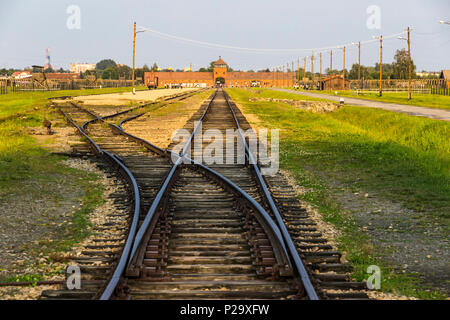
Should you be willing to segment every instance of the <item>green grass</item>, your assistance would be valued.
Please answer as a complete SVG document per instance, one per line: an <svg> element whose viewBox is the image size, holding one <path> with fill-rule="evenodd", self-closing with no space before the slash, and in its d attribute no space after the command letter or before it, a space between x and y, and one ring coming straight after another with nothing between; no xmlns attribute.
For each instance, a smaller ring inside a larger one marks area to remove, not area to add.
<svg viewBox="0 0 450 320"><path fill-rule="evenodd" d="M66 251L89 235L89 223L88 214L103 202L102 196L103 188L97 175L67 167L60 163L66 158L51 153L35 140L29 133L30 129L42 126L43 116L43 110L49 102L47 98L54 96L89 94L124 91L125 89L115 89L87 90L9 94L0 96L0 114L4 116L0 122L0 201L10 201L16 196L20 199L21 195L25 193L37 199L53 199L56 206L59 201L64 200L59 185L64 185L66 190L80 190L79 198L70 197L75 202L81 203L80 207L67 219L67 223L57 229L49 228L53 232L57 232L50 239L44 234L38 244L32 243L28 244L26 249L32 257L34 252L36 256L40 253L49 254L59 251ZM6 281L37 281L32 274L17 277L13 277ZM60 117L56 113L48 112L47 118L53 121ZM29 223L39 223L39 221L33 221Z"/></svg>
<svg viewBox="0 0 450 320"><path fill-rule="evenodd" d="M338 95L348 97L377 101L384 102L423 107L443 109L450 110L450 96L437 95L425 94L413 93L411 101L408 98L408 92L401 92L397 93L391 92L384 92L381 98L378 93L374 92L364 92L358 95L353 91L338 91ZM335 95L335 91L313 91L311 92L324 94Z"/></svg>
<svg viewBox="0 0 450 320"><path fill-rule="evenodd" d="M98 176L94 174L68 168L65 168L66 174L71 174L71 178L77 181L78 184L83 188L84 194L81 200L81 206L74 214L71 218L71 224L65 225L63 238L56 241L53 239L39 241L38 246L33 248L36 252L36 254L42 254L46 255L53 254L56 252L66 251L70 250L73 246L91 235L90 227L89 214L94 211L94 209L104 203L103 194L104 189L102 185L98 183ZM41 249L45 246L46 249Z"/></svg>
<svg viewBox="0 0 450 320"><path fill-rule="evenodd" d="M30 111L34 112L37 109L41 109L49 103L48 99L51 98L65 96L71 96L90 95L112 93L128 92L132 89L128 87L124 87L120 88L113 88L91 89L75 90L53 91L31 92L19 92L0 95L0 121L7 119L18 114L23 114ZM136 89L141 90L147 89L144 87L140 87Z"/></svg>
<svg viewBox="0 0 450 320"><path fill-rule="evenodd" d="M20 275L11 277L7 277L7 278L1 281L6 282L10 282L8 283L15 282L30 282L34 283L33 286L35 286L38 281L40 281L44 280L44 276L40 274L28 274L26 275Z"/></svg>
<svg viewBox="0 0 450 320"><path fill-rule="evenodd" d="M352 216L344 211L333 196L336 186L330 182L335 181L353 190L368 190L380 196L422 213L422 223L437 223L444 229L444 233L448 236L450 197L450 124L446 122L410 116L377 109L347 106L333 113L317 114L304 111L283 103L263 102L249 102L250 97L274 97L282 99L303 99L303 96L268 90L257 89L253 90L227 89L232 98L248 112L256 115L265 127L280 129L280 165L294 174L298 183L308 191L301 198L316 206L322 214L325 220L335 225L341 232L338 242L341 250L346 253L347 259L355 267L354 277L360 281L367 277L366 270L369 265L375 264L381 266L383 270L382 290L426 299L443 298L441 294L422 288L416 275L408 274L397 274L383 259L381 250L373 246L367 234L362 232Z"/></svg>

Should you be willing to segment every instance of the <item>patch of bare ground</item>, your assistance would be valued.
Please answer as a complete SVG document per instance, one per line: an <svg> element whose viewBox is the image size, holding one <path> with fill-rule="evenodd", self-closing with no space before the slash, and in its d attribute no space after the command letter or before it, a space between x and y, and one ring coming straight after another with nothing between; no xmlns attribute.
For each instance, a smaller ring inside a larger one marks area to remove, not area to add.
<svg viewBox="0 0 450 320"><path fill-rule="evenodd" d="M105 117L111 115L140 106L145 104L145 102L141 101L135 102L131 102L125 105L92 105L83 103L83 101L78 101L77 104L93 112L97 115L101 117Z"/></svg>
<svg viewBox="0 0 450 320"><path fill-rule="evenodd" d="M13 193L2 196L0 210L0 241L2 249L0 253L0 265L2 278L12 275L21 270L26 272L31 271L27 269L31 261L35 261L36 257L30 256L29 245L38 244L40 240L47 240L51 242L65 237L65 226L77 209L81 207L81 199L84 189L72 181L70 176L61 175L57 182L53 182L49 185L32 181L23 184L20 193Z"/></svg>
<svg viewBox="0 0 450 320"><path fill-rule="evenodd" d="M254 102L265 102L284 103L288 104L296 108L315 113L322 113L333 112L339 109L341 106L337 104L329 102L321 101L316 101L294 100L288 99L266 98L250 98L249 101Z"/></svg>
<svg viewBox="0 0 450 320"><path fill-rule="evenodd" d="M29 127L28 132L36 141L39 145L43 147L52 152L65 153L70 153L72 150L71 145L78 143L80 143L80 136L77 132L77 129L64 123L60 120L55 120L57 121L53 121L52 134L48 134L47 129L42 127Z"/></svg>
<svg viewBox="0 0 450 320"><path fill-rule="evenodd" d="M74 101L78 102L81 101L91 106L123 106L130 105L130 103L142 103L154 101L162 97L168 96L185 92L195 91L200 89L194 88L187 88L183 89L165 89L151 90L137 91L135 95L130 92L107 94L84 96L75 97Z"/></svg>
<svg viewBox="0 0 450 320"><path fill-rule="evenodd" d="M99 176L99 182L104 188L103 196L106 201L87 216L90 223L86 229L93 234L80 243L75 245L67 252L53 251L41 242L52 244L65 239L64 225L71 224L70 220L81 205L79 198L84 192L76 185L64 180L55 188L54 193L60 195L63 200L55 201L49 194L36 196L31 192L24 192L19 200L17 197L3 200L3 204L8 206L5 214L2 207L0 226L1 226L0 241L2 248L0 252L0 267L2 271L0 278L4 279L15 276L34 275L41 275L43 280L65 280L64 270L71 262L71 258L81 255L81 250L91 243L96 234L92 232L96 227L111 222L111 214L123 210L114 206L112 194L118 192L124 192L114 179L109 177L91 161L72 158L62 162L62 165L79 170L90 172ZM0 287L0 300L31 300L39 298L43 290L58 289L57 285L40 285L36 286L10 286Z"/></svg>
<svg viewBox="0 0 450 320"><path fill-rule="evenodd" d="M167 148L172 141L172 134L177 130L183 128L187 122L200 107L202 103L211 93L205 92L207 93L198 94L177 103L164 106L162 108L149 112L143 116L123 125L125 131L148 141L151 143L156 145L161 148Z"/></svg>
<svg viewBox="0 0 450 320"><path fill-rule="evenodd" d="M419 212L406 208L400 203L393 202L374 192L362 191L354 192L343 186L335 187L333 197L343 209L354 217L361 231L369 235L377 251L387 263L393 266L397 273L404 274L415 274L421 279L425 285L443 292L449 293L450 273L450 264L448 258L450 254L449 240L445 234L442 225L429 217L426 212Z"/></svg>

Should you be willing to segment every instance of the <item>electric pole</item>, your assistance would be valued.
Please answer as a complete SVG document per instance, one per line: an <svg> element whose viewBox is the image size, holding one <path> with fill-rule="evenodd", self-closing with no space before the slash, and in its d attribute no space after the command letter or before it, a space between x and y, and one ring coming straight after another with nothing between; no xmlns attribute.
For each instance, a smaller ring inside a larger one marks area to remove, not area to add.
<svg viewBox="0 0 450 320"><path fill-rule="evenodd" d="M132 90L133 96L135 93L135 49L136 31L136 22L134 22L134 26L133 43L133 62L132 79Z"/></svg>
<svg viewBox="0 0 450 320"><path fill-rule="evenodd" d="M408 27L408 47L409 65L409 100L413 99L412 98L412 82L411 78L412 74L411 53L411 44L410 31L410 27Z"/></svg>
<svg viewBox="0 0 450 320"><path fill-rule="evenodd" d="M322 53L320 53L320 68L319 81L321 81L322 71L323 71L322 68Z"/></svg>
<svg viewBox="0 0 450 320"><path fill-rule="evenodd" d="M382 60L383 62L382 57L383 57L382 53L383 49L383 36L380 36L380 80L379 95L381 98L382 94Z"/></svg>
<svg viewBox="0 0 450 320"><path fill-rule="evenodd" d="M305 56L304 61L304 74L303 78L306 78L306 62L307 58Z"/></svg>
<svg viewBox="0 0 450 320"><path fill-rule="evenodd" d="M333 52L331 49L330 54L330 78L332 75L332 71L333 71L332 67L333 63L332 64L333 60Z"/></svg>
<svg viewBox="0 0 450 320"><path fill-rule="evenodd" d="M361 42L359 42L358 45L358 93L359 95L359 91L361 88L360 76L361 66Z"/></svg>
<svg viewBox="0 0 450 320"><path fill-rule="evenodd" d="M342 85L344 92L345 90L345 64L346 52L346 48L344 45L343 50L343 85Z"/></svg>
<svg viewBox="0 0 450 320"><path fill-rule="evenodd" d="M294 66L294 62L293 60L291 64L292 66L291 72L294 73L295 72L294 69L295 71ZM293 81L295 78L296 77L291 77L290 76L292 83Z"/></svg>

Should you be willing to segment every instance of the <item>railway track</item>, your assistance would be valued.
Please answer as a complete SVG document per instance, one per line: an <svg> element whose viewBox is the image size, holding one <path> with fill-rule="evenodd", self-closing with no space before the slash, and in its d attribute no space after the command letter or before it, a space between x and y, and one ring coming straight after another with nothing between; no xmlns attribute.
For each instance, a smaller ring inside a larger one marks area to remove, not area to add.
<svg viewBox="0 0 450 320"><path fill-rule="evenodd" d="M269 299L368 298L362 290L365 284L349 282L348 265L340 263L341 256L327 243L298 201L293 190L281 175L263 179L257 165L247 165L253 154L246 152L247 164L219 165L206 166L192 160L194 133L214 128L222 131L240 127L245 130L250 127L242 114L223 91L218 91L206 101L185 126L192 134L179 153L175 154L169 149L163 150L125 132L117 125L110 123L80 107L63 112L89 143L92 152L110 158L120 172L125 187L132 196L125 197L130 208L127 223L122 224L122 240L115 255L107 261L110 265L104 267L103 277L88 276L98 282L93 285L88 281L81 290L60 290L44 292L42 298L161 299ZM109 116L117 124L137 118L140 114L125 118L126 112ZM98 246L98 258L107 253ZM175 164L169 160L171 156L176 159ZM194 121L201 120L201 126ZM189 158L189 164L182 163Z"/></svg>

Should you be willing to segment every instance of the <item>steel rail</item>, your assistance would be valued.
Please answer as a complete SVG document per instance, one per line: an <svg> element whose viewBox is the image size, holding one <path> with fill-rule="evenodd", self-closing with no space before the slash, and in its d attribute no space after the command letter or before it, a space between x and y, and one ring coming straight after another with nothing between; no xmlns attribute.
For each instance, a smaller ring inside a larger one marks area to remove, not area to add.
<svg viewBox="0 0 450 320"><path fill-rule="evenodd" d="M215 92L200 120L191 135L190 138L180 154L175 153L169 150L164 150L152 144L145 140L132 135L123 130L121 126L124 122L135 119L143 114L137 115L124 120L118 126L113 124L109 124L125 135L144 144L148 147L152 149L158 150L160 154L168 156L170 154L179 157L166 178L162 186L154 200L141 227L134 238L131 254L125 255L125 248L128 252L131 245L126 245L121 256L119 263L105 290L100 297L101 300L106 300L110 298L118 284L126 266L124 261L128 260L127 266L131 263L143 237L156 211L157 210L170 182L183 159L214 176L219 180L224 182L233 190L247 200L252 207L257 211L273 232L277 241L281 247L289 267L292 268L282 233L279 228L264 208L254 199L232 181L214 170L186 156L187 150L191 144L194 136L198 130L212 103L218 92ZM104 152L115 161L124 169L126 168L121 162L122 160L116 155L112 155L106 151L101 151ZM92 139L81 129L72 122L89 141L98 147ZM90 123L100 120L105 121L96 115L97 119L91 120L85 123L84 127ZM127 244L131 242L130 233L127 239ZM135 232L137 225L137 220L133 231ZM120 114L107 116L111 118ZM135 216L138 207L135 206ZM143 229L144 224L148 226Z"/></svg>
<svg viewBox="0 0 450 320"><path fill-rule="evenodd" d="M103 152L116 162L125 172L130 179L133 187L134 199L134 211L132 220L127 239L125 243L124 247L122 251L121 257L116 267L114 272L102 294L98 300L109 300L116 288L126 267L127 263L127 259L130 253L134 236L136 232L138 224L140 211L140 195L138 186L136 181L133 175L129 169L115 156L104 150Z"/></svg>
<svg viewBox="0 0 450 320"><path fill-rule="evenodd" d="M229 179L212 169L186 156L187 149L191 146L192 140L199 128L210 107L216 96L217 92L215 92L206 109L192 133L181 153L179 154L166 149L167 154L178 157L174 165L165 180L161 188L153 201L151 206L136 236L132 252L129 259L129 266L133 261L134 257L149 226L165 194L173 176L178 167L184 160L215 176L218 180L222 181L226 184L233 190L244 198L259 214L275 235L276 240L280 246L284 257L288 267L292 268L290 261L289 256L281 231L267 212L258 202L233 182ZM148 142L145 143L152 145Z"/></svg>
<svg viewBox="0 0 450 320"><path fill-rule="evenodd" d="M236 115L229 101L227 93L223 90L226 101L232 113L241 138L245 147L246 152L255 172L265 197L276 219L278 226L281 230L285 244L288 248L304 286L309 299L314 300L319 300L319 298L312 283L308 273L301 259L289 233L268 189L264 179L257 164L244 136Z"/></svg>
<svg viewBox="0 0 450 320"><path fill-rule="evenodd" d="M68 120L78 131L78 132L88 140L96 153L100 155L102 154L102 150L100 148L89 136L83 129L78 126L68 114L61 109L59 107L59 110Z"/></svg>
<svg viewBox="0 0 450 320"><path fill-rule="evenodd" d="M177 160L166 177L162 185L153 201L151 206L148 211L136 235L134 242L132 251L129 260L128 265L131 264L135 256L137 250L140 245L147 230L154 216L156 211L159 207L165 193L173 177L175 172L183 160L183 156L186 152L192 141L193 137L197 131L201 123L212 103L218 91L215 91L208 105L199 122L193 131L185 145L182 152ZM123 133L125 131L122 129Z"/></svg>
<svg viewBox="0 0 450 320"><path fill-rule="evenodd" d="M136 115L132 117L125 119L120 122L118 126L119 128L123 129L122 126L125 123L136 119L144 115L145 115L145 113L141 113L141 114Z"/></svg>
<svg viewBox="0 0 450 320"><path fill-rule="evenodd" d="M80 134L87 138L98 154L106 157L106 159L111 160L118 165L121 170L123 170L127 179L131 183L134 196L134 211L128 235L118 263L115 268L113 273L101 295L99 300L108 300L114 292L126 267L128 258L139 220L140 208L140 194L136 179L131 172L122 162L118 156L112 154L105 150L102 150L89 136L86 132L77 125L75 123L64 111L60 109L64 116L76 127Z"/></svg>
<svg viewBox="0 0 450 320"><path fill-rule="evenodd" d="M181 157L183 157L187 151L187 149L191 146L192 140L197 132L203 121L209 109L217 94L217 90L216 90L208 105L206 109L200 119L199 119L197 124L194 129L182 151L180 154Z"/></svg>
<svg viewBox="0 0 450 320"><path fill-rule="evenodd" d="M190 158L185 155L181 157L177 154L169 150L168 152L174 155L185 159L193 164L217 177L218 179L223 181L236 192L243 196L254 208L263 217L266 222L274 232L281 246L286 257L288 257L288 253L285 246L282 235L280 230L273 220L264 208L253 198L236 184L232 181L216 171Z"/></svg>

